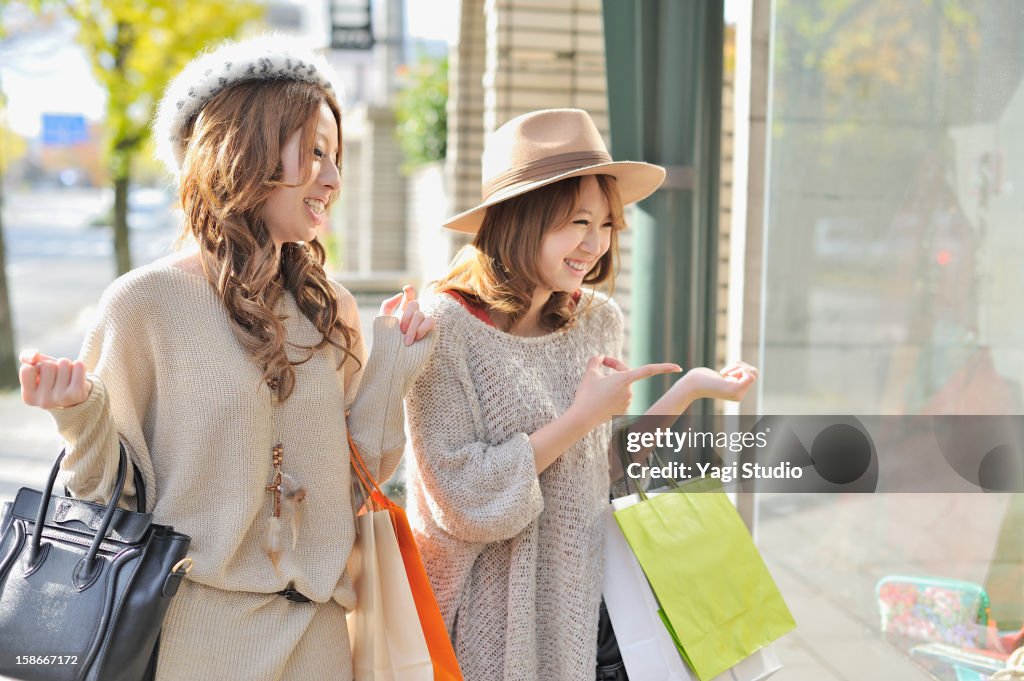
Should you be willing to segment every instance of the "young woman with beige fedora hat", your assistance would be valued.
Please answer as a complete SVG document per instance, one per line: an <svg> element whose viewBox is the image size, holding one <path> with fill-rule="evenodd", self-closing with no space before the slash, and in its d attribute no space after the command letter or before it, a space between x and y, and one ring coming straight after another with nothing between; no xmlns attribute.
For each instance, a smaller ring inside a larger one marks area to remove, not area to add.
<svg viewBox="0 0 1024 681"><path fill-rule="evenodd" d="M222 45L192 61L166 89L154 129L161 156L176 177L186 233L199 248L131 271L106 290L78 361L55 359L30 350L22 356L21 380L24 402L51 410L67 446L66 483L75 497L109 500L118 466L119 440L145 484L147 508L155 521L191 536L192 569L170 606L160 639L156 681L343 681L353 677L345 614L357 604L346 565L355 537L347 433L358 443L372 473L386 480L396 468L405 445L403 395L431 352L433 322L419 311L411 289L385 302L373 327L373 350L368 357L354 296L324 272L325 250L318 240L341 186L341 115L327 60L280 35ZM122 502L132 508L137 494L129 472Z"/></svg>
<svg viewBox="0 0 1024 681"><path fill-rule="evenodd" d="M619 358L623 344L623 315L611 298L592 289L613 279L618 231L624 228L623 205L648 197L663 182L665 170L651 164L612 160L590 115L576 108L532 112L510 120L489 136L483 158L482 204L447 221L445 227L476 235L435 288L433 311L439 336L436 349L407 398L414 456L408 471L409 510L428 573L446 619L466 681L588 681L595 678L604 532L610 478L608 456L612 415L628 413L632 382L659 373L681 371L677 364L653 364L630 369ZM752 366L736 362L721 371L690 369L647 413L678 415L696 398L740 399L758 375Z"/></svg>

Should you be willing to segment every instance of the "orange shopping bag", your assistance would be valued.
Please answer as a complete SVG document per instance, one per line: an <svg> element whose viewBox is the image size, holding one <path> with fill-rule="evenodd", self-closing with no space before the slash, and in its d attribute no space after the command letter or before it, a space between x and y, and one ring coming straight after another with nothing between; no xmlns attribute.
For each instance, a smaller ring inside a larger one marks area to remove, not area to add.
<svg viewBox="0 0 1024 681"><path fill-rule="evenodd" d="M435 681L462 681L462 677L450 639L415 542L405 511L386 496L370 473L355 443L349 434L352 467L368 495L367 504L375 509L388 511L398 543L413 598L433 667Z"/></svg>

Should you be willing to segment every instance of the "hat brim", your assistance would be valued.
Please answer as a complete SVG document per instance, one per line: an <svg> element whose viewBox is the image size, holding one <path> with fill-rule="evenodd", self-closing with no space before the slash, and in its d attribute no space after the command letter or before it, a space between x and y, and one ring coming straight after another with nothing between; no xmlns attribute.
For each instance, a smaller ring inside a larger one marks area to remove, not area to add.
<svg viewBox="0 0 1024 681"><path fill-rule="evenodd" d="M458 232L474 234L480 230L487 207L559 181L575 177L590 175L609 175L615 178L623 205L634 203L651 195L664 181L666 173L665 169L656 165L633 161L613 162L594 165L555 175L551 177L515 184L493 194L480 204L451 218L443 223L443 227Z"/></svg>

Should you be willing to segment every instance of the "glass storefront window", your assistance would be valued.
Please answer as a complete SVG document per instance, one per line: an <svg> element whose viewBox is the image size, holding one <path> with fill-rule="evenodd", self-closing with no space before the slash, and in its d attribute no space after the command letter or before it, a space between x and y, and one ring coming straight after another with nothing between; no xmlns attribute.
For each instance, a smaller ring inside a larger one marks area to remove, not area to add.
<svg viewBox="0 0 1024 681"><path fill-rule="evenodd" d="M1020 317L1024 268L1024 4L1010 0L892 2L776 0L773 11L764 279L762 414L1020 414L1024 408L1024 325ZM991 600L990 615L1004 633L1021 628L1024 609L1024 498L1018 494L903 494L827 495L760 495L757 530L760 546L796 616L799 629L779 643L785 667L778 679L978 678L957 670L955 651L968 651L971 640L953 641L949 660L925 646L942 638L933 628L905 641L885 640L877 584L890 575L962 580L980 586ZM919 601L922 618L950 615ZM991 639L973 643L991 649Z"/></svg>

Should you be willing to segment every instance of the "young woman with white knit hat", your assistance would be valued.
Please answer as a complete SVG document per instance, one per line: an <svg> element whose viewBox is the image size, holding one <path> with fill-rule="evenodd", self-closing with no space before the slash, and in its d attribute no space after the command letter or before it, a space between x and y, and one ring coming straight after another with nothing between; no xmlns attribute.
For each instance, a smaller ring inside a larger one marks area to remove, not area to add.
<svg viewBox="0 0 1024 681"><path fill-rule="evenodd" d="M660 373L681 371L676 364L653 364L631 369L619 359L623 344L623 315L611 298L592 289L613 279L618 231L625 228L622 205L643 199L659 188L666 172L656 165L613 161L588 113L573 108L531 112L507 122L488 138L483 158L483 203L449 220L445 227L476 235L436 286L437 347L407 398L414 456L408 471L408 511L466 681L589 681L595 679L604 531L610 479L608 458L612 415L628 413L632 382ZM679 415L697 397L739 400L757 377L757 370L736 362L719 372L704 368L689 370L647 413Z"/></svg>
<svg viewBox="0 0 1024 681"><path fill-rule="evenodd" d="M402 397L431 351L433 322L419 311L412 288L385 302L373 328L373 353L367 358L355 298L324 272L325 251L318 238L340 189L341 117L330 69L323 58L277 35L223 46L194 60L167 88L154 129L161 156L176 176L186 234L196 241L199 250L135 269L106 290L78 361L24 352L21 377L24 402L50 409L67 444L66 484L75 496L93 500L109 499L118 467L119 439L142 478L152 519L191 536L192 570L173 600L161 633L156 680L337 681L353 677L345 614L356 602L346 565L354 538L347 427L374 474L385 480L397 467L404 445ZM122 502L131 508L137 494L129 472Z"/></svg>

